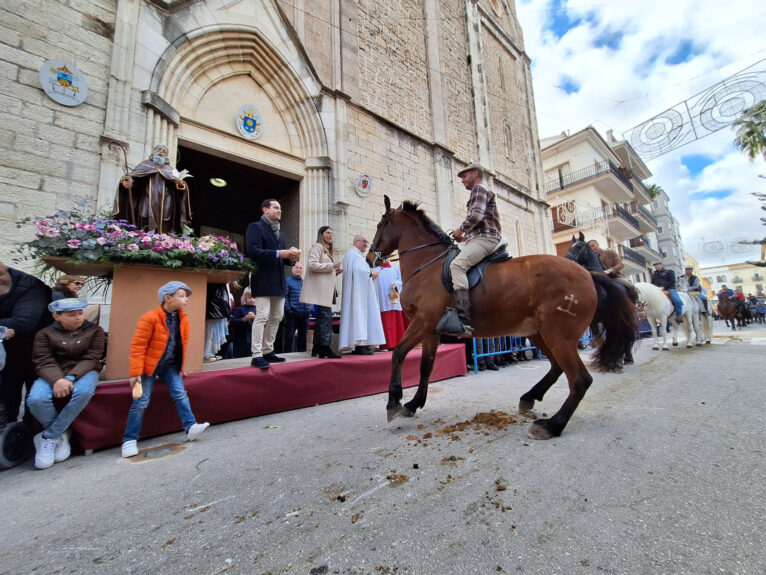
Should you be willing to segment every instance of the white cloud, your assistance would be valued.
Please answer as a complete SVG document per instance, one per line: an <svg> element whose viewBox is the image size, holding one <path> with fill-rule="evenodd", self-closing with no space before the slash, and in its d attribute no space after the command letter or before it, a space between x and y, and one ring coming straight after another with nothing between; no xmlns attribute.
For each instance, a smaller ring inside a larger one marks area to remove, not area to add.
<svg viewBox="0 0 766 575"><path fill-rule="evenodd" d="M540 136L544 137L593 125L603 134L610 128L618 138L622 133L766 57L762 28L766 10L748 0L730 0L723 4L716 0L652 0L597 3L561 0L572 22L581 17L581 22L559 38L545 26L552 16L553 1L517 1L517 10L524 34L525 50L533 61L533 78ZM766 228L760 223L761 205L751 192L766 190L766 181L757 176L766 173L766 162L751 163L732 146L734 131L728 127L646 163L655 175L649 181L662 186L671 198L671 209L680 224L686 250L703 263L721 263L722 254L716 252L713 259L703 243L730 240L743 236L763 238ZM690 174L680 158L693 154L707 155L715 161L697 175ZM618 49L595 47L594 40L605 34L622 34ZM674 65L666 63L666 59L677 52L683 40L692 51L687 61ZM568 94L558 87L566 77L581 87L577 93ZM720 190L732 190L728 198L703 197L702 193ZM741 261L748 256L731 249L726 261Z"/></svg>

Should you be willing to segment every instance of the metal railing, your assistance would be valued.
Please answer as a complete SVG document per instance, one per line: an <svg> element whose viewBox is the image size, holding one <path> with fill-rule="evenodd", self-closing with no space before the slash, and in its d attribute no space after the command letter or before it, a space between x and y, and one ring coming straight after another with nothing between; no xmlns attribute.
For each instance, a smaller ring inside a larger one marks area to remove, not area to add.
<svg viewBox="0 0 766 575"><path fill-rule="evenodd" d="M624 208L617 204L611 204L605 207L605 213L608 218L615 217L622 219L628 223L637 230L641 229L639 221Z"/></svg>
<svg viewBox="0 0 766 575"><path fill-rule="evenodd" d="M623 245L619 245L622 252L622 257L643 267L647 266L646 265L646 258L637 252Z"/></svg>
<svg viewBox="0 0 766 575"><path fill-rule="evenodd" d="M656 217L647 209L642 205L636 202L631 203L626 205L628 210L631 214L639 214L644 217L651 222L657 227L658 223Z"/></svg>
<svg viewBox="0 0 766 575"><path fill-rule="evenodd" d="M617 166L609 160L605 160L589 167L562 175L557 178L548 181L545 185L545 190L546 194L551 193L582 182L599 177L604 174L610 173L616 176L629 190L633 191L633 186L623 169Z"/></svg>

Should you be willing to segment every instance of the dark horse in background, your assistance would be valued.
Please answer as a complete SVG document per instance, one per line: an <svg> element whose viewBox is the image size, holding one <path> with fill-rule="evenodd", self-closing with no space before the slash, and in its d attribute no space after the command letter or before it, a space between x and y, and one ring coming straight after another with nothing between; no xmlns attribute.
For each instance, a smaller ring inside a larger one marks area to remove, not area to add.
<svg viewBox="0 0 766 575"><path fill-rule="evenodd" d="M726 324L731 326L732 330L736 330L737 326L741 329L748 324L747 318L748 310L746 305L742 302L733 300L719 294L718 312L719 316L725 320Z"/></svg>
<svg viewBox="0 0 766 575"><path fill-rule="evenodd" d="M598 295L598 302L597 311L593 322L590 327L594 334L598 333L605 316L609 311L607 305L607 294L595 279L596 274L606 277L620 287L634 304L638 305L638 293L633 285L625 280L613 280L604 274L603 267L597 255L586 242L583 233L579 231L579 237L572 236L572 245L565 257L579 264L594 275L594 281ZM623 359L625 363L634 363L631 349L628 349ZM622 371L619 362L610 367L610 371Z"/></svg>
<svg viewBox="0 0 766 575"><path fill-rule="evenodd" d="M632 304L623 291L605 276L593 276L577 264L560 257L548 255L531 255L491 264L486 269L483 280L470 292L474 337L487 338L509 335L527 336L550 360L550 371L519 400L519 411L530 411L564 372L569 384L569 394L559 411L549 419L536 419L527 434L534 439L548 439L561 434L593 380L581 360L576 345L596 315L598 294L595 286L599 285L605 294L604 327L596 342L595 364L598 369L606 370L632 347L636 336L636 315ZM428 384L440 338L435 329L447 306L451 305L452 298L442 283L442 263L450 250L457 249L451 237L429 219L417 204L407 201L394 210L386 195L384 215L378 225L367 260L372 267L398 250L403 282L400 300L410 322L403 338L393 351L387 413L389 421L398 416L410 417L426 403ZM422 341L419 387L411 401L401 406L402 390L401 368L407 353Z"/></svg>

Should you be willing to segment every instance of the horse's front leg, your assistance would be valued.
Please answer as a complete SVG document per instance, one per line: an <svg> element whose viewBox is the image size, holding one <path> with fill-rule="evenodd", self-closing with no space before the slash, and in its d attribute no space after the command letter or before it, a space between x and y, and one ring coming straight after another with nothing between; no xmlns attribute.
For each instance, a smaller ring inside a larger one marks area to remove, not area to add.
<svg viewBox="0 0 766 575"><path fill-rule="evenodd" d="M684 322L683 326L686 337L686 348L692 348L694 347L692 339L692 318L691 314L686 314L684 317Z"/></svg>
<svg viewBox="0 0 766 575"><path fill-rule="evenodd" d="M403 406L414 415L417 409L423 408L426 402L430 376L432 372L436 353L439 342L439 334L435 334L424 337L423 341L420 367L420 378L418 388L412 399Z"/></svg>
<svg viewBox="0 0 766 575"><path fill-rule="evenodd" d="M672 324L673 331L673 337L675 337L676 325L672 323L672 320L669 320L667 315L663 319L663 323L661 327L662 339L662 350L667 351L669 350L667 340L669 332L669 324Z"/></svg>
<svg viewBox="0 0 766 575"><path fill-rule="evenodd" d="M550 364L550 368L543 378L536 383L531 389L521 396L519 403L519 412L524 412L531 411L534 407L535 401L542 401L545 394L558 379L563 371L556 361L555 357L540 336L531 336L529 339L533 345L542 351L549 360Z"/></svg>
<svg viewBox="0 0 766 575"><path fill-rule="evenodd" d="M422 322L418 321L416 317L408 327L403 337L394 349L392 355L392 370L389 388L389 394L387 406L387 421L390 422L397 417L412 417L414 412L401 405L402 394L402 378L401 374L402 366L407 355L423 338Z"/></svg>

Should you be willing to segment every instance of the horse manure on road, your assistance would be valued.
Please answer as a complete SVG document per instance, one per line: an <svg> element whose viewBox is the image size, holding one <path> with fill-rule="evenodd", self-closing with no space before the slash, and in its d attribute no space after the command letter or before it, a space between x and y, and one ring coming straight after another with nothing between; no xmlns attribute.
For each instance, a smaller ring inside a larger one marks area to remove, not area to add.
<svg viewBox="0 0 766 575"><path fill-rule="evenodd" d="M460 441L460 434L472 430L476 433L487 435L492 431L505 431L509 425L525 425L528 419L536 419L536 414L529 412L513 415L505 412L492 410L491 412L479 412L470 420L447 425L433 432L426 432L420 437L413 434L407 435L407 439L425 445L424 440L435 438L447 438L453 441ZM434 421L434 425L442 425L446 423L443 419ZM421 431L426 427L421 424L416 427Z"/></svg>

